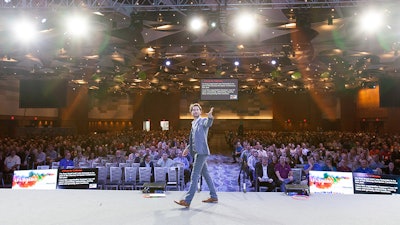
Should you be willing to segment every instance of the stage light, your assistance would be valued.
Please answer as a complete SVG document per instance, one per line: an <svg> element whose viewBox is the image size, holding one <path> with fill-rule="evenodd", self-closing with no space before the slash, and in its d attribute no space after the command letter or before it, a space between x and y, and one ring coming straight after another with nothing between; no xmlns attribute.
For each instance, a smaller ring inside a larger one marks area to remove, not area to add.
<svg viewBox="0 0 400 225"><path fill-rule="evenodd" d="M217 24L217 22L213 21L210 23L210 28L216 28Z"/></svg>
<svg viewBox="0 0 400 225"><path fill-rule="evenodd" d="M377 31L383 27L384 26L385 18L384 13L381 11L374 10L371 10L364 12L359 19L359 21L360 29L368 33L372 33Z"/></svg>
<svg viewBox="0 0 400 225"><path fill-rule="evenodd" d="M239 35L249 35L255 32L257 25L256 17L252 14L248 13L245 13L238 15L234 21L235 30L237 31Z"/></svg>
<svg viewBox="0 0 400 225"><path fill-rule="evenodd" d="M27 20L22 20L13 24L13 29L16 39L23 42L29 42L36 38L36 36L38 33L37 29L34 23L31 22Z"/></svg>
<svg viewBox="0 0 400 225"><path fill-rule="evenodd" d="M235 60L234 63L235 66L239 66L240 64L241 63L237 60Z"/></svg>
<svg viewBox="0 0 400 225"><path fill-rule="evenodd" d="M83 36L87 34L89 29L88 19L84 17L78 15L74 15L66 20L67 24L66 25L67 29L67 33L68 33L74 36Z"/></svg>
<svg viewBox="0 0 400 225"><path fill-rule="evenodd" d="M168 58L165 62L165 66L170 66L171 64L171 62Z"/></svg>
<svg viewBox="0 0 400 225"><path fill-rule="evenodd" d="M271 64L274 65L278 64L277 63L277 62L274 58L272 61L271 59Z"/></svg>
<svg viewBox="0 0 400 225"><path fill-rule="evenodd" d="M205 23L203 19L200 17L194 17L190 20L189 25L189 27L191 31L196 32L200 31L201 30L205 27Z"/></svg>

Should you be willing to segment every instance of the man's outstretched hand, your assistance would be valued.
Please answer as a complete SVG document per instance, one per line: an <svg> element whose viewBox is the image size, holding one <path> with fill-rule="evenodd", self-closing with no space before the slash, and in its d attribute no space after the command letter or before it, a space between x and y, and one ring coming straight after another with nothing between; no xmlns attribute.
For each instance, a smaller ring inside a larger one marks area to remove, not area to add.
<svg viewBox="0 0 400 225"><path fill-rule="evenodd" d="M209 118L213 118L213 113L214 107L211 107L210 111L207 113L208 117Z"/></svg>

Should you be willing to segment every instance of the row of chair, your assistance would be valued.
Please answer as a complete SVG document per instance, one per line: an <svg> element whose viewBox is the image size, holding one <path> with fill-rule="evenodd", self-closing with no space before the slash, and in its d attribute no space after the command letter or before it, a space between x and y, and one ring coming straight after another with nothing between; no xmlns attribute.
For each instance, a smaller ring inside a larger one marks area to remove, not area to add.
<svg viewBox="0 0 400 225"><path fill-rule="evenodd" d="M140 163L106 163L103 165L100 163L94 163L90 166L82 163L77 166L71 166L66 169L79 168L98 168L98 185L100 189L109 189L124 190L128 189L137 190L142 189L144 183L152 182L152 173L151 168L145 167L139 167ZM183 175L184 173L183 168L178 166L176 167L154 167L154 182L166 182L166 188L170 189L175 188L176 190L180 190L184 188L184 179ZM37 169L59 169L59 162L52 162L52 165L45 165L37 166Z"/></svg>
<svg viewBox="0 0 400 225"><path fill-rule="evenodd" d="M108 168L104 166L98 166L98 180L99 188L104 189L126 190L129 189L134 190L138 190L142 189L144 184L147 183L153 182L152 177L152 169L149 167L113 167ZM183 189L183 183L181 177L182 172L182 168L178 167L171 167L167 168L163 167L154 167L154 182L164 182L167 189L174 189L179 190ZM108 176L108 169L109 171L109 179Z"/></svg>
<svg viewBox="0 0 400 225"><path fill-rule="evenodd" d="M104 166L108 168L113 167L111 166L118 167L122 167L120 168L127 167L139 167L140 165L140 163L128 162L128 161L124 163L113 163L109 162L105 161L107 162L95 162L91 163L87 162L79 162L79 165L69 166L69 168L95 168L99 166ZM51 165L46 165L38 166L37 169L58 169L59 167L59 163L58 161L56 162L52 162Z"/></svg>

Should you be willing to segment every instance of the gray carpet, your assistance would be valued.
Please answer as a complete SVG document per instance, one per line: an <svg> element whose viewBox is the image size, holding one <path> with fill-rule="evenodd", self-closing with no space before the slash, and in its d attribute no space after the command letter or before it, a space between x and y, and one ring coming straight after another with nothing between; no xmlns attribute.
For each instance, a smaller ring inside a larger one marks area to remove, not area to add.
<svg viewBox="0 0 400 225"><path fill-rule="evenodd" d="M232 163L233 159L229 157L221 155L212 155L208 158L208 162L209 170L210 174L213 179L215 187L218 192L235 192L240 191L239 189L238 178L240 170L240 163ZM207 184L203 181L202 190L207 191L208 189ZM255 190L251 188L247 190L249 191ZM247 186L248 188L250 183L247 181L248 185ZM187 185L186 189L189 187Z"/></svg>

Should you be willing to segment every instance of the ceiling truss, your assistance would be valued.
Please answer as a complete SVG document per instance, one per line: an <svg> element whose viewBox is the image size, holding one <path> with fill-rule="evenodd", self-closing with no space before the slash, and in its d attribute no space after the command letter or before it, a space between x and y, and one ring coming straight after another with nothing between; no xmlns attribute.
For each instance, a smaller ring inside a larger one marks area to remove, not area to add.
<svg viewBox="0 0 400 225"><path fill-rule="evenodd" d="M110 0L33 0L5 0L0 2L0 9L53 9L74 8L83 7L91 10L100 11L114 11L120 9L128 9L138 11L169 11L173 10L180 11L184 11L195 8L202 10L216 10L222 7L227 10L234 10L245 7L254 7L260 9L280 9L303 8L338 8L355 7L375 2L376 1L364 0L307 0L303 1L295 0L214 0L116 0L118 1ZM385 0L379 2L385 2Z"/></svg>

